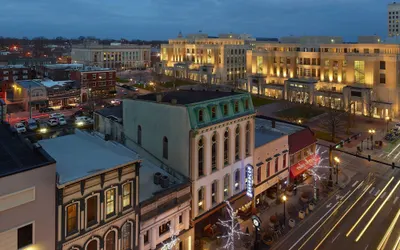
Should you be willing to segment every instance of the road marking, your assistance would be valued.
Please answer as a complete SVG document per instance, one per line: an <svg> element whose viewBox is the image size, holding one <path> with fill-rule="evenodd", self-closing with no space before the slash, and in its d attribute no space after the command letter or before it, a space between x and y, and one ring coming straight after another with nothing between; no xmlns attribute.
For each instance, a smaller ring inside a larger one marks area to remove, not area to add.
<svg viewBox="0 0 400 250"><path fill-rule="evenodd" d="M380 191L379 189L375 192L374 196L376 197Z"/></svg>
<svg viewBox="0 0 400 250"><path fill-rule="evenodd" d="M398 196L394 199L393 204L395 204L399 198Z"/></svg>
<svg viewBox="0 0 400 250"><path fill-rule="evenodd" d="M385 192L381 195L380 199L381 197L383 199L386 195L387 192Z"/></svg>
<svg viewBox="0 0 400 250"><path fill-rule="evenodd" d="M375 187L372 187L369 193L370 194L374 191Z"/></svg>
<svg viewBox="0 0 400 250"><path fill-rule="evenodd" d="M367 250L369 246L370 245L367 245L364 250Z"/></svg>
<svg viewBox="0 0 400 250"><path fill-rule="evenodd" d="M354 182L352 186L353 187L355 187L359 181L358 180Z"/></svg>
<svg viewBox="0 0 400 250"><path fill-rule="evenodd" d="M326 207L326 208L330 208L332 204L333 203L329 203Z"/></svg>
<svg viewBox="0 0 400 250"><path fill-rule="evenodd" d="M340 234L340 231L334 239L333 239L331 243L332 243L337 239Z"/></svg>
<svg viewBox="0 0 400 250"><path fill-rule="evenodd" d="M365 204L366 206L366 204L369 200L368 198L361 206L363 207Z"/></svg>

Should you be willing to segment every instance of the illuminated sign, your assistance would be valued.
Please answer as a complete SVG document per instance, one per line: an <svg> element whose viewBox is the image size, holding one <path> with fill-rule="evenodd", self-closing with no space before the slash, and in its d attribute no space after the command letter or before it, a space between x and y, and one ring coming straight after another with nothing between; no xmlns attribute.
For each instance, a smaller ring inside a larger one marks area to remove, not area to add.
<svg viewBox="0 0 400 250"><path fill-rule="evenodd" d="M247 185L247 191L246 193L248 197L253 197L253 166L249 165L247 165L246 168Z"/></svg>

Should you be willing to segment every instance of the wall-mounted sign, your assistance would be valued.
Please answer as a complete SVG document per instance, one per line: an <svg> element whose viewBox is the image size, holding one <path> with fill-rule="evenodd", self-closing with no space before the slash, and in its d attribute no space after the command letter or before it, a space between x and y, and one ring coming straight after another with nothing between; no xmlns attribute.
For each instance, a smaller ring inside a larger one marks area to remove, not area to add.
<svg viewBox="0 0 400 250"><path fill-rule="evenodd" d="M247 165L246 168L247 186L247 190L246 194L247 196L252 198L253 196L253 177L254 171L253 166L249 165Z"/></svg>

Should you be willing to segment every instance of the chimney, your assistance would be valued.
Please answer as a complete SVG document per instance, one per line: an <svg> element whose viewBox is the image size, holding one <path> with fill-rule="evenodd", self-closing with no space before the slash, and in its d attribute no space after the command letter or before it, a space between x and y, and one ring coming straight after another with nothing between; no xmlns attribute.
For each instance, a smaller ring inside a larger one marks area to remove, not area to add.
<svg viewBox="0 0 400 250"><path fill-rule="evenodd" d="M177 104L177 99L172 99L171 102L171 104Z"/></svg>
<svg viewBox="0 0 400 250"><path fill-rule="evenodd" d="M156 94L156 100L157 102L161 102L162 100L162 95L160 94Z"/></svg>
<svg viewBox="0 0 400 250"><path fill-rule="evenodd" d="M276 121L274 120L272 120L272 128L275 128L276 126Z"/></svg>

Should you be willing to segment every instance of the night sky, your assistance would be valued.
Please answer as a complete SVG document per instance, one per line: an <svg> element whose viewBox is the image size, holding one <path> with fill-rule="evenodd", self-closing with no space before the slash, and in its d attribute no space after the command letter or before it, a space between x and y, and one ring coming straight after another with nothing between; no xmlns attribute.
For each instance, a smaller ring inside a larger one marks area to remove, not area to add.
<svg viewBox="0 0 400 250"><path fill-rule="evenodd" d="M383 37L387 37L387 3L392 2L387 0L62 0L20 0L8 1L4 0L1 4L0 27L0 36L32 37L39 36L53 37L60 36L68 37L89 36L95 36L99 38L156 39L166 39L176 37L180 30L184 34L199 32L199 30L210 35L216 35L220 33L247 33L257 37L278 37L292 35L329 35L342 36L348 41L354 41L358 35L371 35L376 34Z"/></svg>

